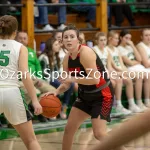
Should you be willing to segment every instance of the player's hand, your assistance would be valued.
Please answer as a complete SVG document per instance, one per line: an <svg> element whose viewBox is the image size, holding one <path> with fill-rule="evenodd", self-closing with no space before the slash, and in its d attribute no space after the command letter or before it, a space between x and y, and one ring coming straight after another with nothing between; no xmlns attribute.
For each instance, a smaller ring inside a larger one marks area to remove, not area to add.
<svg viewBox="0 0 150 150"><path fill-rule="evenodd" d="M134 45L132 41L130 40L128 40L127 43L128 45L133 46Z"/></svg>
<svg viewBox="0 0 150 150"><path fill-rule="evenodd" d="M43 112L42 107L38 101L34 102L32 104L34 108L34 114L37 115L41 114Z"/></svg>
<svg viewBox="0 0 150 150"><path fill-rule="evenodd" d="M42 87L43 83L39 80L35 83L35 87L39 88Z"/></svg>
<svg viewBox="0 0 150 150"><path fill-rule="evenodd" d="M54 92L48 92L41 95L41 97L48 96L48 95L52 95L57 96L58 94L57 93L53 91Z"/></svg>

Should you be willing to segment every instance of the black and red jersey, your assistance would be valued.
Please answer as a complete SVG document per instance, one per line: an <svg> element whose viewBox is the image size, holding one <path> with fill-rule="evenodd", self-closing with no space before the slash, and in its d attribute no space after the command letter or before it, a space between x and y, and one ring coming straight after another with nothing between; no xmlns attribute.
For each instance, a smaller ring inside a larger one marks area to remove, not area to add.
<svg viewBox="0 0 150 150"><path fill-rule="evenodd" d="M79 88L84 90L89 91L94 90L105 84L109 81L109 79L107 75L106 71L103 64L102 63L102 62L98 56L97 55L96 53L97 58L96 61L97 68L100 73L101 77L100 75L100 79L99 84L95 85L85 85L79 84ZM84 66L80 63L80 54L79 52L76 58L76 59L73 60L71 57L72 56L69 56L68 63L68 69L71 74L71 76L82 77L80 78L84 77L82 76L87 77L86 69L87 68L82 67ZM84 45L80 45L79 48L80 50L81 46L85 46ZM90 68L88 68L87 69L89 69L90 72ZM88 59L87 60L88 62Z"/></svg>

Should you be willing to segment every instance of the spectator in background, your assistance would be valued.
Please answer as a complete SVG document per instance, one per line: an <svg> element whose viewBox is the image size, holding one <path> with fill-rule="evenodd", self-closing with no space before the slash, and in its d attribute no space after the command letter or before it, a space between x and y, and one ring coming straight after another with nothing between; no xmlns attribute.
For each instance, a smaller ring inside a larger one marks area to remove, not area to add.
<svg viewBox="0 0 150 150"><path fill-rule="evenodd" d="M62 30L67 26L65 25L66 21L66 6L51 6L53 7L48 7L48 12L51 12L49 13L53 12L57 13L58 17L58 25L59 25L57 29L60 30ZM66 3L65 0L47 0L52 3L57 3L55 4L60 3Z"/></svg>
<svg viewBox="0 0 150 150"><path fill-rule="evenodd" d="M0 16L6 15L7 13L7 8L9 7L0 7ZM1 4L7 4L7 0L1 0L0 3Z"/></svg>
<svg viewBox="0 0 150 150"><path fill-rule="evenodd" d="M95 22L96 14L96 6L82 6L78 5L80 6L71 6L71 8L79 13L85 13L87 17L86 16L87 27L89 28L93 28L92 24L91 23ZM75 3L88 4L92 4L97 2L94 0L83 0L85 1L79 0L68 0L68 3Z"/></svg>
<svg viewBox="0 0 150 150"><path fill-rule="evenodd" d="M29 70L31 73L32 75L34 72L34 77L32 79L37 92L37 94L42 94L47 92L48 91L55 91L55 88L45 81L43 80L43 76L39 60L38 59L34 50L29 47L28 46L28 36L26 32L20 31L22 32L18 32L16 39L17 41L21 43L25 46L27 47L28 51L28 64ZM25 94L25 98L27 102L27 104L30 104L31 100L28 95L28 94L23 85L21 81L20 84L22 90L23 90ZM41 115L38 116L39 121L43 122L47 122L47 119L45 118Z"/></svg>
<svg viewBox="0 0 150 150"><path fill-rule="evenodd" d="M83 44L86 45L86 42L84 33L80 31L79 33L79 37L82 45Z"/></svg>
<svg viewBox="0 0 150 150"><path fill-rule="evenodd" d="M109 26L111 26L112 13L113 15L114 13L115 21L115 25L120 27L122 24L124 20L124 16L126 17L129 22L131 26L135 26L135 21L133 15L133 14L129 5L118 5L114 6L110 6L109 9L110 9L109 12L110 10L109 22ZM108 2L122 3L126 3L126 0L108 0Z"/></svg>
<svg viewBox="0 0 150 150"><path fill-rule="evenodd" d="M42 26L41 30L45 31L52 31L55 29L49 24L48 15L48 9L51 9L53 12L55 9L55 13L57 10L58 14L58 20L59 24L58 28L59 30L63 30L65 27L65 25L64 25L66 22L66 7L64 6L60 7L52 6L54 7L49 7L49 8L46 6L39 6L38 8L38 12L35 13L35 23L36 25L35 30L38 30L36 31L40 30L38 27L38 25L41 25ZM38 4L47 4L47 1L45 0L36 0L34 1ZM50 2L55 3L65 3L65 1L63 0L53 0Z"/></svg>
<svg viewBox="0 0 150 150"><path fill-rule="evenodd" d="M54 32L53 33L52 37L59 41L59 43L61 47L60 51L59 52L59 56L61 63L61 72L63 69L62 68L62 64L65 54L66 56L67 50L65 50L62 46L62 32L60 31L56 31Z"/></svg>

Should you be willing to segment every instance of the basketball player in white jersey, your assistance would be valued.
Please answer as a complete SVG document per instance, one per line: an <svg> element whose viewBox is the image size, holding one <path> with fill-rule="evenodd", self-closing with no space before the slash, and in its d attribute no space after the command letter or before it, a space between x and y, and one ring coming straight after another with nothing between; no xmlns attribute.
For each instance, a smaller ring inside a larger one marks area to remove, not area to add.
<svg viewBox="0 0 150 150"><path fill-rule="evenodd" d="M142 41L141 42L137 44L137 48L140 53L140 54L142 58L142 64L146 67L144 68L148 68L150 71L150 29L144 29L142 32L142 37L141 35Z"/></svg>
<svg viewBox="0 0 150 150"><path fill-rule="evenodd" d="M122 60L121 56L117 47L115 46L117 46L119 41L119 37L118 33L114 31L110 31L108 35L108 44L107 48L110 53L111 56L113 60L115 65L112 66L117 73L121 74L120 78L121 77L122 78L124 85L125 83L126 89L126 93L128 101L129 106L129 110L130 110L134 113L138 113L143 111L135 104L134 98L134 94L133 83L129 76L128 77L128 72L127 69L124 64ZM142 84L142 79L138 78L139 79L135 78L135 82L136 86L138 86ZM138 91L136 91L136 94L138 94ZM110 60L111 59L107 60L110 61ZM127 74L125 74L126 72ZM120 105L119 103L118 105Z"/></svg>
<svg viewBox="0 0 150 150"><path fill-rule="evenodd" d="M150 90L149 86L150 82L150 75L148 69L147 69L142 65L141 64L141 59L142 61L140 54L134 45L134 44L131 40L132 37L129 31L127 30L122 30L120 33L120 45L118 47L119 51L121 54L123 61L126 65L129 71L133 71L140 74L142 76L143 82L143 86L136 86L134 87L138 89L138 93L136 98L136 102L138 106L139 107L143 110L144 110L148 109L144 106L148 106L147 100L148 101L150 97ZM144 93L144 101L145 105L144 105L142 101L142 90ZM143 89L144 87L144 91Z"/></svg>
<svg viewBox="0 0 150 150"><path fill-rule="evenodd" d="M19 85L18 80L19 77L21 78L24 84L27 89L30 96L31 97L35 115L41 114L42 112L42 108L37 99L33 84L30 78L30 75L28 71L28 55L27 50L22 44L15 41L14 38L15 38L18 27L18 23L15 17L5 15L7 16L4 16L0 17L0 114L3 113L7 119L13 126L16 129L27 148L29 150L41 150L40 146L38 143L34 133L33 126L32 128L31 116L29 112L26 104L22 97L21 92L19 89ZM18 72L19 74L20 76L18 76Z"/></svg>
<svg viewBox="0 0 150 150"><path fill-rule="evenodd" d="M108 51L107 50L106 45L107 41L107 37L106 37L105 33L99 32L97 32L95 36L95 41L96 45L93 48L94 50L100 58L104 66L108 71L110 74L111 70L111 66L108 60L112 58L111 57ZM112 116L115 115L127 115L131 114L131 111L124 108L122 104L121 105L121 101L122 89L123 83L122 79L119 79L119 77L116 79L111 78L111 77L110 75L110 79L112 83L114 89L116 102L117 103L117 107L115 109L114 107L115 113L112 114ZM113 63L113 62L114 61L110 62Z"/></svg>
<svg viewBox="0 0 150 150"><path fill-rule="evenodd" d="M137 44L137 48L140 54L142 59L142 63L144 67L148 69L150 72L150 29L144 29L142 32L142 37L141 35L142 40L141 42ZM145 102L147 107L150 107L150 99L147 99Z"/></svg>

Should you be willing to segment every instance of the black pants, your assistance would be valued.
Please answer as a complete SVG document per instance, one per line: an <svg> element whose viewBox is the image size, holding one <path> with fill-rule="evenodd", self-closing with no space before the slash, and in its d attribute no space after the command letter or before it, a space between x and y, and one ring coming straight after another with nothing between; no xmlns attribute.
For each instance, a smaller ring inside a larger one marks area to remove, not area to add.
<svg viewBox="0 0 150 150"><path fill-rule="evenodd" d="M0 16L8 14L7 13L7 8L9 7L0 7ZM0 0L0 4L7 4L7 0Z"/></svg>
<svg viewBox="0 0 150 150"><path fill-rule="evenodd" d="M118 6L112 6L112 10L115 17L115 25L117 26L121 26L121 24L122 24L124 20L124 16L127 18L131 26L135 26L135 23L131 9L129 5L120 5Z"/></svg>

